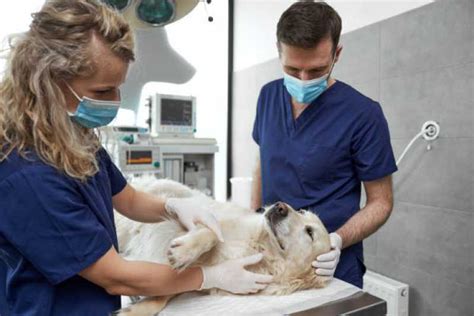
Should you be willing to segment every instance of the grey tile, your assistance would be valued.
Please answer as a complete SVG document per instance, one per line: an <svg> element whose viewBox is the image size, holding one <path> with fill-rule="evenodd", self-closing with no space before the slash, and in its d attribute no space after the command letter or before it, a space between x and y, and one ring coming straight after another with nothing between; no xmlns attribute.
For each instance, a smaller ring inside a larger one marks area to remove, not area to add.
<svg viewBox="0 0 474 316"><path fill-rule="evenodd" d="M431 275L426 272L404 266L392 261L389 257L377 258L377 268L376 272L394 279L409 285L409 315L415 315L420 316L427 315L441 315L437 313L436 308L432 302L432 299L426 291L426 289L430 289L432 283L431 280Z"/></svg>
<svg viewBox="0 0 474 316"><path fill-rule="evenodd" d="M377 259L389 259L395 264L403 265L414 269L421 270L442 279L461 284L468 287L474 287L472 257L474 252L471 229L472 213L429 207L401 202L397 202L395 209L387 222L377 233Z"/></svg>
<svg viewBox="0 0 474 316"><path fill-rule="evenodd" d="M433 294L432 299L436 300L433 304L435 305L438 311L439 315L457 315L461 316L466 315L473 315L474 312L473 305L472 287L468 287L440 278L433 278L432 292Z"/></svg>
<svg viewBox="0 0 474 316"><path fill-rule="evenodd" d="M251 175L255 164L258 147L254 142L251 135L256 111L256 107L259 90L256 83L256 78L257 68L251 68L234 74L233 110L233 117L232 136L233 140L232 145L233 176L247 176Z"/></svg>
<svg viewBox="0 0 474 316"><path fill-rule="evenodd" d="M364 240L364 256L376 256L377 254L377 237L376 235L372 235Z"/></svg>
<svg viewBox="0 0 474 316"><path fill-rule="evenodd" d="M473 178L471 186L471 204L474 209L474 159L471 159L471 168L467 172L472 175L470 176ZM474 138L471 138L471 151L474 152ZM473 158L474 157L474 153L472 153ZM474 123L474 118L473 121ZM474 213L474 210L473 211Z"/></svg>
<svg viewBox="0 0 474 316"><path fill-rule="evenodd" d="M234 76L234 83L233 106L232 113L234 121L233 122L233 128L232 132L234 137L240 137L242 130L243 125L247 130L250 124L249 119L255 115L256 107L256 94L258 93L255 88L253 76Z"/></svg>
<svg viewBox="0 0 474 316"><path fill-rule="evenodd" d="M361 189L360 204L360 208L363 208L365 206L366 202L366 195L365 188L362 184Z"/></svg>
<svg viewBox="0 0 474 316"><path fill-rule="evenodd" d="M396 77L381 80L380 89L380 99L390 127L392 138L411 138L420 131L423 123L428 120L434 120L439 122L441 126L441 136L446 137L472 137L474 133L474 63L462 65L412 74L410 76Z"/></svg>
<svg viewBox="0 0 474 316"><path fill-rule="evenodd" d="M365 253L364 254L364 263L367 269L373 271L377 271L377 264L376 266L377 261L377 257L373 255Z"/></svg>
<svg viewBox="0 0 474 316"><path fill-rule="evenodd" d="M333 71L334 77L343 81L352 82L362 82L371 80L375 82L379 79L380 35L380 24L374 24L343 35L340 41L343 47L339 60L336 64Z"/></svg>
<svg viewBox="0 0 474 316"><path fill-rule="evenodd" d="M372 80L362 82L352 81L346 81L344 82L348 84L357 90L364 95L372 99L373 100L378 101L380 100L379 95L379 84L377 80L373 79L370 79Z"/></svg>
<svg viewBox="0 0 474 316"><path fill-rule="evenodd" d="M409 284L410 288L409 305L410 303L409 315L424 316L441 315L460 316L473 315L472 292L472 288L437 276L436 274L429 273L419 269L409 267L393 261L390 257L386 258L378 259L380 268L378 272L403 282Z"/></svg>
<svg viewBox="0 0 474 316"><path fill-rule="evenodd" d="M281 64L279 59L275 58L267 61L263 63L259 64L254 67L256 71L256 87L260 90L262 86L271 81L277 79L282 78L283 74Z"/></svg>
<svg viewBox="0 0 474 316"><path fill-rule="evenodd" d="M250 176L254 168L258 151L258 147L252 139L252 133L256 110L257 100L261 87L268 82L283 76L279 59L273 59L268 61L234 73L233 96L233 125L232 129L233 147L233 176Z"/></svg>
<svg viewBox="0 0 474 316"><path fill-rule="evenodd" d="M396 200L437 207L470 212L474 211L472 195L474 178L472 170L472 162L474 158L474 138L440 138L432 144L432 149L428 152L426 148L427 141L421 139L415 142L400 164L399 169L394 175L394 192ZM403 150L407 145L410 139L392 140L395 156L398 158Z"/></svg>
<svg viewBox="0 0 474 316"><path fill-rule="evenodd" d="M381 23L381 78L404 75L408 76L415 73L474 61L474 51L472 47L473 2L469 0L435 2L404 14L389 19Z"/></svg>

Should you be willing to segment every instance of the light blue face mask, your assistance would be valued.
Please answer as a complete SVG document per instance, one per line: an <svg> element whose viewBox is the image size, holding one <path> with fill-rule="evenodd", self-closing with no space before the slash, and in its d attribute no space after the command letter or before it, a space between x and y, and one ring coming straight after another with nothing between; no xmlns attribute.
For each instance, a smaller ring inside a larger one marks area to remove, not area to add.
<svg viewBox="0 0 474 316"><path fill-rule="evenodd" d="M287 90L292 97L299 103L306 104L310 104L315 100L327 89L328 85L328 80L331 72L334 65L334 59L329 73L318 78L310 80L301 80L286 73L284 73L284 84Z"/></svg>
<svg viewBox="0 0 474 316"><path fill-rule="evenodd" d="M115 118L117 114L120 107L121 101L109 101L97 100L86 97L85 96L81 99L75 91L67 84L66 84L76 98L80 101L75 112L73 113L68 112L68 114L74 121L87 128L95 128L107 125Z"/></svg>
<svg viewBox="0 0 474 316"><path fill-rule="evenodd" d="M328 74L316 79L308 80L301 80L288 74L284 73L284 84L289 93L298 103L307 104L311 103L323 93L327 89L328 83Z"/></svg>

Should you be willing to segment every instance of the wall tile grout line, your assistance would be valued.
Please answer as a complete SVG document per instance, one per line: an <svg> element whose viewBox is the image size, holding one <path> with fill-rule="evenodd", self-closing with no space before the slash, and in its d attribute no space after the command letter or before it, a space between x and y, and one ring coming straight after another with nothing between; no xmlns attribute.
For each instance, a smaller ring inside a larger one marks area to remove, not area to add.
<svg viewBox="0 0 474 316"><path fill-rule="evenodd" d="M439 136L439 138L437 139L444 140L470 140L474 139L474 137L470 136ZM407 137L392 137L391 140L394 141L399 141L404 140L409 141L413 138ZM437 140L433 141L433 144L437 142L435 141ZM474 104L473 105L474 107ZM441 128L442 130L442 127ZM442 132L441 133L442 135Z"/></svg>
<svg viewBox="0 0 474 316"><path fill-rule="evenodd" d="M448 65L430 68L429 70L414 71L413 73L402 73L397 75L391 76L386 76L382 77L381 73L380 75L380 81L389 79L393 79L405 77L408 75L413 77L414 76L420 74L428 73L434 71L441 71L450 68L454 68L464 66L474 65L474 61L467 61L463 63L448 64L450 65Z"/></svg>
<svg viewBox="0 0 474 316"><path fill-rule="evenodd" d="M416 206L420 206L424 207L431 208L441 211L447 211L457 213L461 213L465 215L473 215L474 217L474 209L471 211L463 210L459 210L446 207L441 207L430 205L415 203L403 200L397 199L395 199L394 202L394 207L396 204L396 202L400 202L406 204Z"/></svg>
<svg viewBox="0 0 474 316"><path fill-rule="evenodd" d="M426 271L411 267L402 263L399 263L399 266L416 273L426 274L424 275L432 279L438 279L444 281L446 280L451 283L455 285L470 288L471 286L472 285L461 283L459 282L449 278L443 277L426 272ZM375 260L379 260L381 259L376 259L379 257L377 256L371 256L375 258ZM406 282L409 286L411 285L408 280L403 282ZM376 272L381 274L385 274L382 272L377 272L377 270L373 270Z"/></svg>

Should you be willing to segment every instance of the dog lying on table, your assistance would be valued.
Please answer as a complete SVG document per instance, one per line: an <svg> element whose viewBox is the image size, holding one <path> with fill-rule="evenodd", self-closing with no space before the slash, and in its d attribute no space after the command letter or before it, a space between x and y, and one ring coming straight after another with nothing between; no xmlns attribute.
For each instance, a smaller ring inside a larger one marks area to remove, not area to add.
<svg viewBox="0 0 474 316"><path fill-rule="evenodd" d="M263 253L263 260L245 268L251 272L273 275L273 282L256 295L284 295L300 290L325 287L327 278L316 275L311 263L317 256L330 250L330 242L328 233L321 221L315 214L304 210L295 210L285 203L281 202L260 209L256 212L238 206L229 202L224 203L216 201L199 192L171 180L158 180L154 178L137 178L131 183L136 189L164 197L193 197L199 205L207 207L219 221L225 242L219 242L216 235L207 227L198 225L196 230L187 232L171 215L162 222L150 224L134 222L116 212L115 216L119 244L122 255L131 260L139 260L171 265L175 269L180 270L190 266L208 266L217 264L230 259L240 258L259 253ZM161 311L172 296L146 298L117 312L118 315L154 315ZM210 294L230 294L222 290L211 289Z"/></svg>

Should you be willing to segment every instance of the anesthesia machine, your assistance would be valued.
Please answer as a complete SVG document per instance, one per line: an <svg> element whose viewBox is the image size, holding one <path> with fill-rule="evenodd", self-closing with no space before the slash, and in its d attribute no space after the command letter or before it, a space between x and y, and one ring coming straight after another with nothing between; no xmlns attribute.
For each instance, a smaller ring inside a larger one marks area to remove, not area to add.
<svg viewBox="0 0 474 316"><path fill-rule="evenodd" d="M102 129L104 145L113 158L116 164L126 176L131 177L146 174L153 174L158 178L168 178L185 184L212 196L214 195L214 156L218 149L216 140L209 138L198 138L194 137L196 130L196 98L184 96L155 94L151 99L150 105L152 116L149 120L151 126L151 130L142 127L116 126L106 127Z"/></svg>

